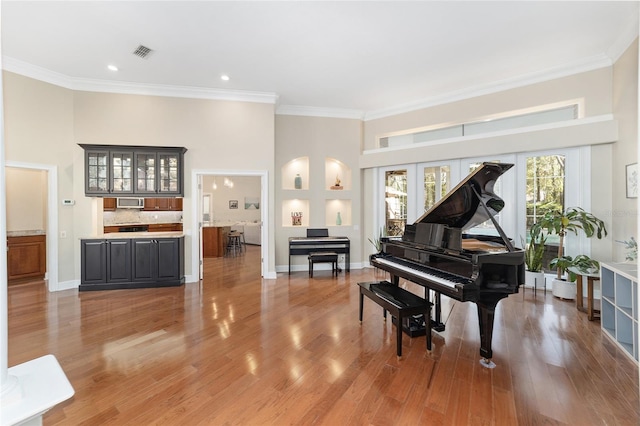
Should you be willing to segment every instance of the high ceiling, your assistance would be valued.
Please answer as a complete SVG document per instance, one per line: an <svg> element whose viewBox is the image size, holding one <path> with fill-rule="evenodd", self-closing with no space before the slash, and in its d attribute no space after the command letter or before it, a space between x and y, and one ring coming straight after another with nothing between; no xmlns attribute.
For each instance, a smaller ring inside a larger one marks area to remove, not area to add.
<svg viewBox="0 0 640 426"><path fill-rule="evenodd" d="M308 108L352 112L368 116L383 115L387 111L431 103L611 65L638 35L638 2L591 1L547 2L399 2L322 2L104 1L6 1L1 1L3 68L80 90L96 90L183 95L199 97L250 97L276 102L279 108ZM140 44L154 50L145 60L132 53ZM119 67L117 72L106 69L109 64ZM231 80L221 81L223 73Z"/></svg>

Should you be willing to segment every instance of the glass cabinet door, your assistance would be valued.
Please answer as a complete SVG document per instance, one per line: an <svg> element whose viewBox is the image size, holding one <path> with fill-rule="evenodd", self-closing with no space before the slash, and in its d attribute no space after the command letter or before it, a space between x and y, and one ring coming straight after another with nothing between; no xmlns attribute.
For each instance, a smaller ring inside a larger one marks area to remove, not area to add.
<svg viewBox="0 0 640 426"><path fill-rule="evenodd" d="M93 145L79 144L85 151L85 195L102 197L106 195L116 197L122 194L138 194L143 197L153 198L154 196L167 197L183 196L184 185L183 174L183 156L187 149L179 147L157 147Z"/></svg>
<svg viewBox="0 0 640 426"><path fill-rule="evenodd" d="M132 158L133 156L131 152L121 152L111 151L111 163L112 185L111 191L117 193L133 193L133 169Z"/></svg>
<svg viewBox="0 0 640 426"><path fill-rule="evenodd" d="M137 152L135 157L136 177L136 193L156 193L156 153L147 153Z"/></svg>
<svg viewBox="0 0 640 426"><path fill-rule="evenodd" d="M108 193L110 189L109 186L109 153L106 151L86 151L86 170L87 176L85 181L86 185L85 191L88 193L93 193L97 194L102 193Z"/></svg>
<svg viewBox="0 0 640 426"><path fill-rule="evenodd" d="M181 191L180 172L179 174L180 166L180 156L176 153L163 153L158 153L159 182L158 192L163 193L180 193Z"/></svg>

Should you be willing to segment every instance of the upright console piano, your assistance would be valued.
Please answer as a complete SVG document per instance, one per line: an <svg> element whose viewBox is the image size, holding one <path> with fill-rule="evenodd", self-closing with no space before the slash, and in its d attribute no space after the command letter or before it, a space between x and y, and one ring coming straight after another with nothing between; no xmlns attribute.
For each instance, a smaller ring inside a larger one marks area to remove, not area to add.
<svg viewBox="0 0 640 426"><path fill-rule="evenodd" d="M345 271L350 272L350 241L348 237L340 236L333 237L328 235L328 228L308 228L306 237L289 237L289 274L291 274L291 256L298 255L308 255L313 252L328 251L334 252L338 254L345 254Z"/></svg>
<svg viewBox="0 0 640 426"><path fill-rule="evenodd" d="M480 351L482 366L493 367L491 346L495 311L498 302L509 295L518 292L518 286L524 282L524 250L514 247L494 217L504 206L504 202L493 191L497 179L514 165L501 163L483 163L413 224L407 224L402 238L382 238L381 252L370 256L371 265L389 272L393 283L398 286L400 277L434 291L435 303L433 325L434 330L444 330L440 315L440 295L444 295L463 302L470 301L477 305L481 344ZM463 232L472 228L490 219L499 235L468 235Z"/></svg>

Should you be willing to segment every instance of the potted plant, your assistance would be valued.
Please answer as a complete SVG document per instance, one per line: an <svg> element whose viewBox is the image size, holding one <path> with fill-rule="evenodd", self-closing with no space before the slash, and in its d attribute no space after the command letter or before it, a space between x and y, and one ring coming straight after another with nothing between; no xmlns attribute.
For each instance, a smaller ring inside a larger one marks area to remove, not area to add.
<svg viewBox="0 0 640 426"><path fill-rule="evenodd" d="M382 250L382 246L383 230L384 229L380 228L378 236L373 238L368 238L368 240L374 247L376 251L376 253L380 253Z"/></svg>
<svg viewBox="0 0 640 426"><path fill-rule="evenodd" d="M557 270L556 278L552 282L552 292L555 296L567 299L575 299L575 272L587 272L595 266L599 267L598 263L584 255L580 255L573 258L569 256L564 256L564 239L569 231L577 235L581 231L589 238L595 235L599 239L607 235L606 227L603 221L579 207L572 207L565 210L549 210L531 228L532 240L546 230L547 235L554 234L559 235L558 254L550 263L550 267ZM563 277L567 272L568 280Z"/></svg>
<svg viewBox="0 0 640 426"><path fill-rule="evenodd" d="M536 288L539 284L545 286L545 275L543 269L543 260L545 249L546 238L541 232L536 237L532 237L529 243L527 244L523 241L526 271L525 272L525 285Z"/></svg>

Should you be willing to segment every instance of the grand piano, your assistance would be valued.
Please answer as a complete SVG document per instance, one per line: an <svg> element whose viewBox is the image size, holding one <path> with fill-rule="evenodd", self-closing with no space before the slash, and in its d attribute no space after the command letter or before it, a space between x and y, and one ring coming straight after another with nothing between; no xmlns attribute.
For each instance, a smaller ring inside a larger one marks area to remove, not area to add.
<svg viewBox="0 0 640 426"><path fill-rule="evenodd" d="M482 366L493 368L491 345L495 310L498 302L509 295L518 292L518 286L524 282L524 250L515 247L499 225L494 216L504 208L504 201L493 192L495 183L513 164L486 162L476 169L413 224L407 224L401 238L382 238L381 252L370 256L371 265L389 272L393 283L398 286L400 277L433 291L435 302L433 329L443 331L445 326L441 321L440 296L444 295L462 302L472 301L477 305L481 344L480 351ZM487 221L491 220L499 235L468 235L463 232Z"/></svg>

